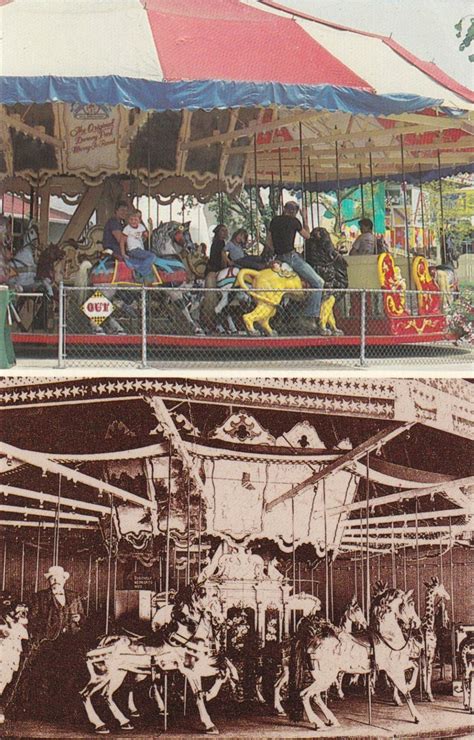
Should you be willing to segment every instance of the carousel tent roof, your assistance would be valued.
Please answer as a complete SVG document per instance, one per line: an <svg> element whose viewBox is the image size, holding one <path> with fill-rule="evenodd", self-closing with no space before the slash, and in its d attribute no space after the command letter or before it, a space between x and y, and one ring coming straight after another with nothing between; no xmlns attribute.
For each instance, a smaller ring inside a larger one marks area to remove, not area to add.
<svg viewBox="0 0 474 740"><path fill-rule="evenodd" d="M70 0L0 0L0 21L3 31L0 41L1 78L0 97L4 114L0 120L0 171L4 190L23 191L48 184L51 192L73 194L102 183L107 176L134 177L129 191L156 194L165 199L189 193L204 201L223 190L234 195L246 184L280 182L285 186L325 190L348 186L372 179L401 179L400 134L405 146L404 178L416 182L473 170L472 113L474 94L436 67L415 57L392 39L328 23L263 0Z"/></svg>
<svg viewBox="0 0 474 740"><path fill-rule="evenodd" d="M383 115L442 105L462 109L474 101L472 93L439 70L434 64L421 61L390 39L337 26L290 11L281 11L282 5L234 0L123 0L119 3L112 0L47 0L12 0L1 3L3 36L0 55L3 61L2 103L54 101L117 104L156 110L277 105Z"/></svg>

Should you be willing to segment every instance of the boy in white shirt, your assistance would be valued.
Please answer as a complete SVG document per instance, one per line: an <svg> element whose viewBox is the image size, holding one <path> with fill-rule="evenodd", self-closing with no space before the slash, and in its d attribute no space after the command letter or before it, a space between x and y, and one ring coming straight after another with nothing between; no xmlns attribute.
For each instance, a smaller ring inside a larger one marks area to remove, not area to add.
<svg viewBox="0 0 474 740"><path fill-rule="evenodd" d="M140 218L140 212L136 210L132 210L128 217L128 225L123 229L120 244L120 249L122 257L126 263L134 269L140 277L145 278L151 273L155 258L153 253L144 249L144 239L148 237L148 233Z"/></svg>

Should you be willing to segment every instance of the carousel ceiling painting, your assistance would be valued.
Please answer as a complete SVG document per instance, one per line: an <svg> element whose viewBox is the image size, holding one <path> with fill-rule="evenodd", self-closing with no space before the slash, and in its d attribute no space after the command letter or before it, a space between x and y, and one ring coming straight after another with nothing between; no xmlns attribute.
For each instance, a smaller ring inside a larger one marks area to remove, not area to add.
<svg viewBox="0 0 474 740"><path fill-rule="evenodd" d="M209 536L239 548L271 547L282 555L301 547L314 547L314 558L357 550L368 517L368 541L375 552L413 542L414 531L422 544L433 544L470 530L473 498L472 453L474 411L470 383L458 380L309 380L305 379L211 380L170 379L94 379L37 381L1 380L2 440L0 444L0 499L2 503L1 529L10 533L23 528L62 529L66 537L114 538L120 558L136 557L149 566L155 561L167 535L181 548Z"/></svg>
<svg viewBox="0 0 474 740"><path fill-rule="evenodd" d="M244 185L282 183L291 186L329 188L370 179L399 178L402 139L404 147L404 176L418 180L473 170L473 92L448 77L434 64L421 61L390 38L339 26L263 0L122 0L77 0L73 9L62 1L11 0L0 5L2 71L0 137L0 172L6 191L48 186L50 193L73 195L102 184L110 174L129 180L134 193L155 195L162 199L189 193L205 201L217 192L237 193Z"/></svg>

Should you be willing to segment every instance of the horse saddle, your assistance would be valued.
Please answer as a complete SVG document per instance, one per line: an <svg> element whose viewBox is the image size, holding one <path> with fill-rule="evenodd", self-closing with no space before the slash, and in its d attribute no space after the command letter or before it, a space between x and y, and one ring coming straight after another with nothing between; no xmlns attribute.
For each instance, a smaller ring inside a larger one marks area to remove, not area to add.
<svg viewBox="0 0 474 740"><path fill-rule="evenodd" d="M359 644L366 647L373 647L373 641L371 633L367 630L364 630L351 635L352 639Z"/></svg>

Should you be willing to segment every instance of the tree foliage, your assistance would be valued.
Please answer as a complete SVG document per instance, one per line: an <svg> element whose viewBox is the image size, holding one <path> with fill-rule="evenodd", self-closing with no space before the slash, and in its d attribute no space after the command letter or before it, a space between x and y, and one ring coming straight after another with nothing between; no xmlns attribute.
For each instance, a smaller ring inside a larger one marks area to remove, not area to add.
<svg viewBox="0 0 474 740"><path fill-rule="evenodd" d="M456 38L463 38L458 48L461 52L465 51L471 44L474 40L474 16L465 16L459 20L459 21L454 27L456 31ZM474 62L474 53L469 56L469 61Z"/></svg>

